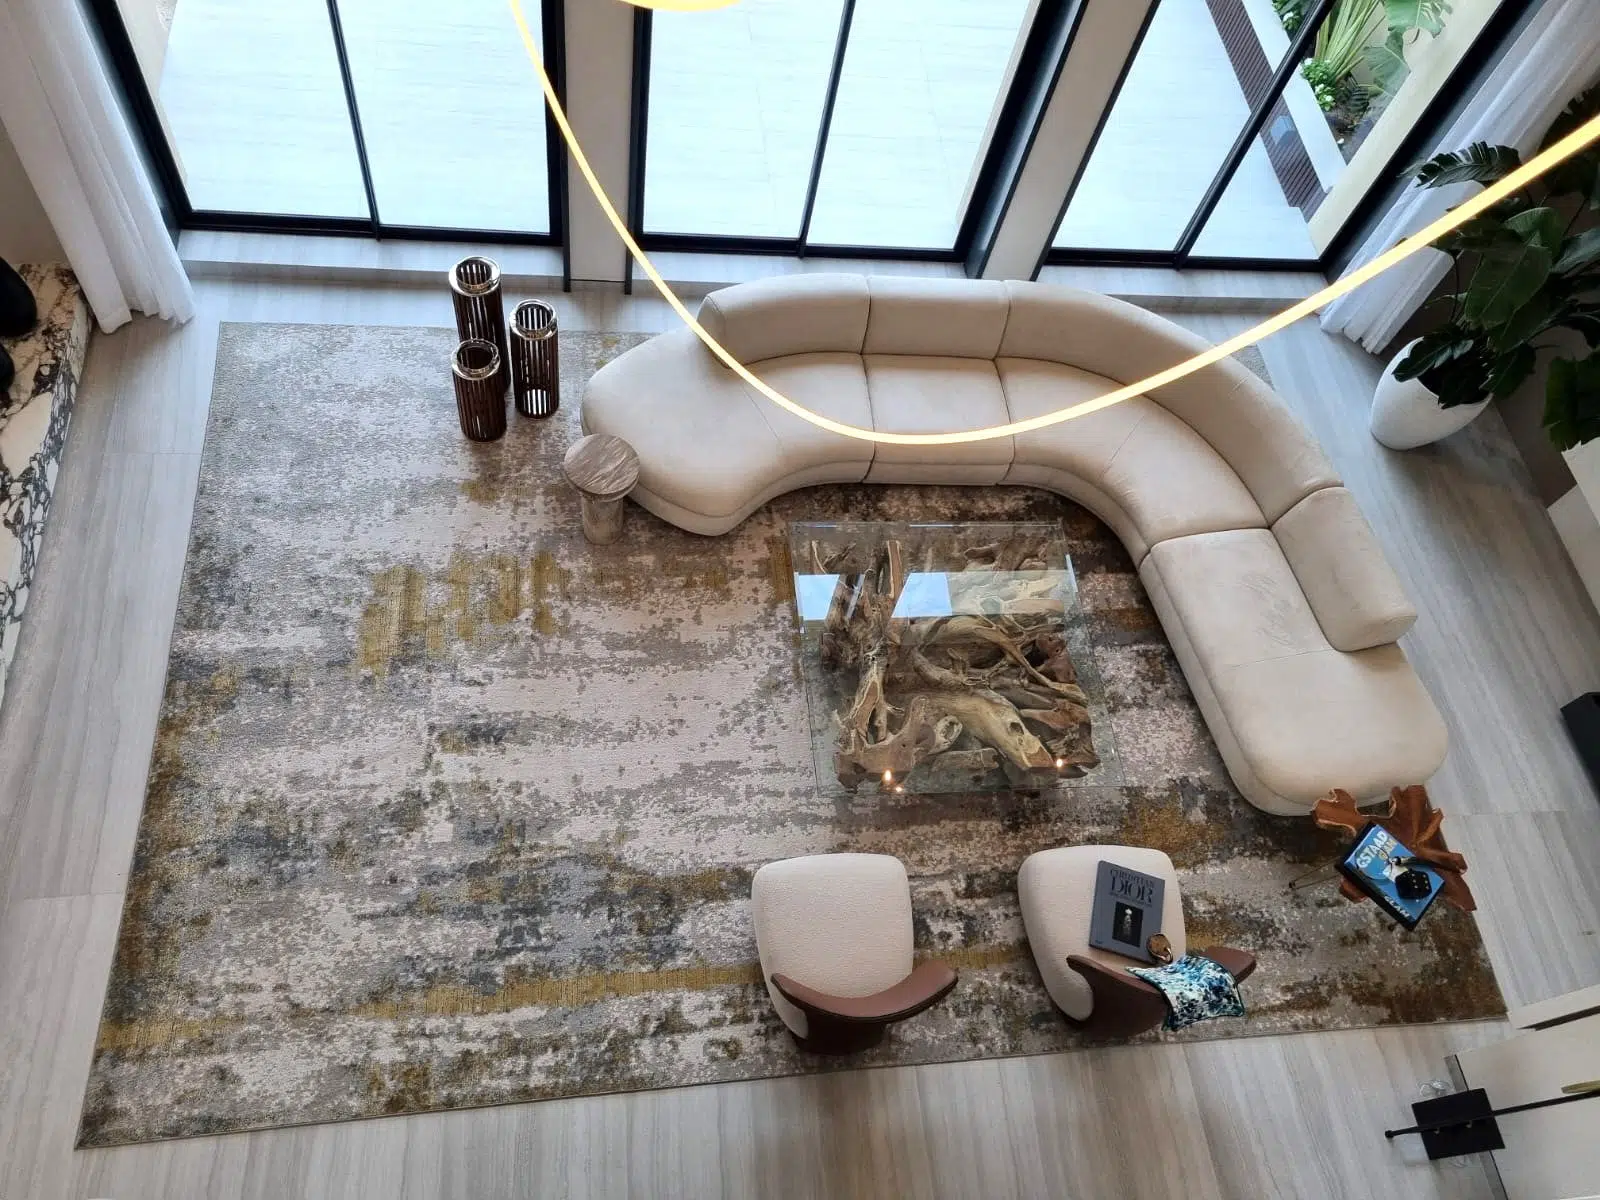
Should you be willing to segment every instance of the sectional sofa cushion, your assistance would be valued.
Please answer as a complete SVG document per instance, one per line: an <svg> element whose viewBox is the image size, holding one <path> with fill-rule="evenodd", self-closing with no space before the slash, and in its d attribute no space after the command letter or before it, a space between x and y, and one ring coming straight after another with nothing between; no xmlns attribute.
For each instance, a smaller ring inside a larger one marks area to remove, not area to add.
<svg viewBox="0 0 1600 1200"><path fill-rule="evenodd" d="M1216 449L1248 487L1265 518L1271 522L1314 489L1341 482L1318 445L1272 391L1240 363L1227 359L1160 388L1151 399L1194 429ZM1121 384L1132 383L1211 348L1208 342L1154 314L1112 298L1049 285L1009 282L1010 314L999 356L1042 359L1070 364Z"/></svg>
<svg viewBox="0 0 1600 1200"><path fill-rule="evenodd" d="M1007 323L1010 308L1006 286L999 281L873 276L868 279L870 299L864 354L958 357L992 360L996 357Z"/></svg>
<svg viewBox="0 0 1600 1200"><path fill-rule="evenodd" d="M705 352L689 330L676 330L641 345L608 365L604 404L585 404L585 427L597 431L628 429L627 437L641 452L639 487L643 496L684 499L682 479L694 480L692 506L682 506L731 528L778 482L789 480L789 488L812 483L861 481L872 460L871 444L823 430L774 406ZM859 355L811 354L789 356L762 364L762 376L801 403L841 421L870 425L872 414ZM595 424L595 413L605 412L603 423Z"/></svg>
<svg viewBox="0 0 1600 1200"><path fill-rule="evenodd" d="M993 360L972 358L868 354L864 358L874 429L896 433L937 433L1002 424L1010 420L1006 400ZM935 468L944 482L967 484L994 484L1004 477L1012 461L1012 439L1006 438L933 446L877 445L867 480L872 483L920 482Z"/></svg>
<svg viewBox="0 0 1600 1200"><path fill-rule="evenodd" d="M1169 612L1160 614L1176 649L1181 638L1193 660L1185 674L1203 676L1251 778L1286 803L1275 811L1306 812L1329 789L1329 779L1346 778L1345 788L1360 797L1380 796L1393 786L1396 763L1443 760L1446 738L1444 725L1399 648L1388 644L1347 654L1330 646L1276 538L1266 528L1204 534L1164 541L1153 547L1139 573L1153 599L1159 591Z"/></svg>
<svg viewBox="0 0 1600 1200"><path fill-rule="evenodd" d="M1137 565L1150 545L1163 539L1208 531L1265 526L1266 522L1252 495L1229 464L1188 425L1148 398L1138 397L1079 418L1016 435L1015 464L1049 469L1090 482L1115 499L1138 535L1128 548ZM1065 396L1091 398L1114 388L1112 381L1074 368L1031 360L1000 359L998 365L1012 419L1023 419L1061 407Z"/></svg>
<svg viewBox="0 0 1600 1200"><path fill-rule="evenodd" d="M1329 487L1312 492L1273 524L1274 534L1329 644L1339 651L1355 651L1395 642L1414 625L1417 614L1350 492L1342 487Z"/></svg>
<svg viewBox="0 0 1600 1200"><path fill-rule="evenodd" d="M868 284L863 276L827 273L784 277L755 281L712 293L702 301L697 318L709 333L744 363L806 352L861 352L866 334L870 304Z"/></svg>

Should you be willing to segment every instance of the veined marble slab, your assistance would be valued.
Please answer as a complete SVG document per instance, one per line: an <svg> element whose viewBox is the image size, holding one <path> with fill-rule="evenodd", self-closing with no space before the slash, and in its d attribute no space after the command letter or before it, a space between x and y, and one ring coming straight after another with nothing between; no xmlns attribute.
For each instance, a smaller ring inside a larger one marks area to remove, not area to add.
<svg viewBox="0 0 1600 1200"><path fill-rule="evenodd" d="M16 650L21 621L37 562L44 526L87 349L90 326L88 305L71 269L61 264L19 266L18 270L37 298L41 323L25 337L0 341L15 360L16 376L0 410L0 697L3 701L7 672Z"/></svg>

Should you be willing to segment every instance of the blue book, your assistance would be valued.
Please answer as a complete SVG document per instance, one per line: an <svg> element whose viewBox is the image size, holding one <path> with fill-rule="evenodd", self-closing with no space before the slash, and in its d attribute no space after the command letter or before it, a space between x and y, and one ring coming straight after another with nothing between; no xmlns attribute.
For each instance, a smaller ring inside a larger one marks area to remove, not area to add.
<svg viewBox="0 0 1600 1200"><path fill-rule="evenodd" d="M1386 912L1408 930L1413 930L1441 892L1442 876L1434 869L1412 860L1411 851L1378 824L1369 822L1337 866L1340 872L1358 886ZM1419 875L1426 880L1427 890L1423 892Z"/></svg>

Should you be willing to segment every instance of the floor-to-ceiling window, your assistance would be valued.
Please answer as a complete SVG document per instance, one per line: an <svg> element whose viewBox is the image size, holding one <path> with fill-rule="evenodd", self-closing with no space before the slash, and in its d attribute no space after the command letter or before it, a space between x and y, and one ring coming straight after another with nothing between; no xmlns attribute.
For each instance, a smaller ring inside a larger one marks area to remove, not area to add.
<svg viewBox="0 0 1600 1200"><path fill-rule="evenodd" d="M626 10L633 25L631 136L621 102L589 120L586 136L627 161L627 217L648 246L983 261L1021 171L1081 13L1118 0L743 0L709 12ZM116 64L178 222L190 226L558 243L566 162L505 0L283 0L263 6L224 0L83 0L101 21L126 33ZM1490 46L1503 42L1512 0L1157 0L1077 179L1034 203L1039 227L1062 205L1051 259L1270 267L1335 261L1393 183L1397 172ZM563 12L577 0L524 0L543 53L559 77L566 52ZM628 96L628 61L605 61L620 28L608 20L609 41L583 45L577 70L601 72L612 98ZM1110 67L1121 65L1136 16L1130 15ZM1098 117L1104 95L1078 99Z"/></svg>
<svg viewBox="0 0 1600 1200"><path fill-rule="evenodd" d="M435 231L549 239L554 236L550 143L542 97L505 0L275 0L269 4L241 4L231 0L115 0L188 202L200 220L323 223L356 222L378 231ZM542 15L536 0L527 5L543 49L561 5Z"/></svg>
<svg viewBox="0 0 1600 1200"><path fill-rule="evenodd" d="M649 41L642 227L645 234L732 239L773 239L804 247L953 252L975 178L1033 7L1025 0L746 0L712 12L657 12L641 27Z"/></svg>
<svg viewBox="0 0 1600 1200"><path fill-rule="evenodd" d="M1179 266L1192 261L1316 264L1361 196L1381 182L1381 170L1456 68L1502 0L1159 0L1091 156L1066 206L1053 241L1055 261L1102 256L1166 255Z"/></svg>

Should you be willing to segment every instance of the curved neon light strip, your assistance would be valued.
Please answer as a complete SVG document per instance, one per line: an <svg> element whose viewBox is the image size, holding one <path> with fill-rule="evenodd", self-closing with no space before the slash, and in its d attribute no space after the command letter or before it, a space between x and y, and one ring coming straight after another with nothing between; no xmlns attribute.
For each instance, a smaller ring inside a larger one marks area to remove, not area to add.
<svg viewBox="0 0 1600 1200"><path fill-rule="evenodd" d="M1471 219L1600 138L1600 116L1595 117L1527 163L1419 231L1336 282L1236 336L1171 367L1088 401L1027 419L972 430L918 434L885 433L839 422L805 408L760 379L699 324L631 235L585 156L556 94L518 0L509 0L514 19L540 80L545 99L574 160L619 238L675 313L718 359L774 404L821 429L860 440L893 445L944 445L982 441L1033 431L1098 411L1179 380L1258 342L1351 291L1430 245L1434 240Z"/></svg>

